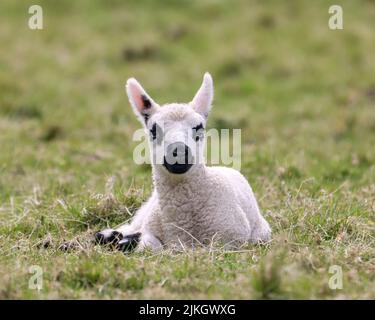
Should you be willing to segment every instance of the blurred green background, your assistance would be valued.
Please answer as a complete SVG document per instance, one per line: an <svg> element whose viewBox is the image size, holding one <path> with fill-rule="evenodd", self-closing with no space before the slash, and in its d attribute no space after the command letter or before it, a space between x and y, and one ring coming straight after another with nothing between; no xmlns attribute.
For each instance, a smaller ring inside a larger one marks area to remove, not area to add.
<svg viewBox="0 0 375 320"><path fill-rule="evenodd" d="M71 1L3 1L0 5L0 256L0 298L102 297L143 298L274 298L374 297L375 103L375 1L336 1L344 10L344 30L329 30L328 25L330 1L216 1L150 1L91 0ZM129 105L123 88L128 77L135 76L158 103L190 101L200 84L205 70L213 75L215 86L215 102L207 127L242 129L242 171L252 185L264 214L274 230L274 241L266 247L251 247L242 254L199 252L195 258L176 255L174 265L168 257L127 257L90 245L89 235L103 227L117 224L129 217L150 193L151 186L150 167L133 164L133 131L141 127ZM45 288L39 293L27 288L29 264L40 264L45 270ZM343 266L346 282L342 291L327 290L328 269L333 263ZM43 7L44 30L28 29L28 9L34 3ZM80 244L69 253L58 249L61 242L72 239ZM106 183L109 177L115 177L114 185ZM146 271L138 272L140 259Z"/></svg>

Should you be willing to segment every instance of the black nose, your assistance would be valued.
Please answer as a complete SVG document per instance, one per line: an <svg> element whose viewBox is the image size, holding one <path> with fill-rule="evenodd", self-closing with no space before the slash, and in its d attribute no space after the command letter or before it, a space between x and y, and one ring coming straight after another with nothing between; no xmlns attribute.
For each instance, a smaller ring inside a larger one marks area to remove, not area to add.
<svg viewBox="0 0 375 320"><path fill-rule="evenodd" d="M172 173L179 174L185 173L190 169L193 164L193 159L191 149L185 144L181 142L176 142L168 145L164 159L164 165L167 170Z"/></svg>

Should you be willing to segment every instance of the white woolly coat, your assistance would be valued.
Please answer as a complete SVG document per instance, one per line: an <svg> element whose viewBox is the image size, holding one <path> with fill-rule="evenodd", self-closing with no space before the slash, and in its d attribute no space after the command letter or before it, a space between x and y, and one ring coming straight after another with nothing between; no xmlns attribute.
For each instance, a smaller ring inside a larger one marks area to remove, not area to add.
<svg viewBox="0 0 375 320"><path fill-rule="evenodd" d="M176 179L171 181L170 177L160 176L155 177L155 189L151 197L139 210L130 226L126 226L121 230L125 233L141 232L142 236L138 251L148 247L155 250L161 249L163 245L170 246L187 246L210 243L212 241L231 246L236 246L248 242L268 241L271 234L269 225L260 213L256 200L250 186L245 178L236 170L224 167L209 167L203 166L195 169L195 173L190 173L188 179Z"/></svg>

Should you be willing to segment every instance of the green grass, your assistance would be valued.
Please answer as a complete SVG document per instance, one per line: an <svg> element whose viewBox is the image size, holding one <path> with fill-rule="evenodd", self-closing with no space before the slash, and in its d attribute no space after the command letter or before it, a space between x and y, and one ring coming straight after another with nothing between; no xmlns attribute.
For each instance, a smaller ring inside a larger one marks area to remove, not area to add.
<svg viewBox="0 0 375 320"><path fill-rule="evenodd" d="M89 1L39 1L44 10L44 31L32 31L27 28L28 8L33 2L8 0L0 3L0 213L0 299L25 298L226 298L237 299L260 298L375 298L375 146L375 36L374 27L375 5L370 1L335 1L344 8L344 30L332 31L327 28L329 3L325 1ZM203 249L194 252L126 255L90 244L90 235L104 227L117 225L130 217L151 192L150 167L134 165L132 134L140 125L133 114L124 93L125 80L131 76L137 77L157 102L189 101L197 89L205 70L212 72L215 83L215 102L208 127L242 128L242 172L250 181L263 212L274 232L272 242L262 246L250 246L238 252ZM40 291L28 289L29 269L33 264L43 268L43 287ZM331 265L340 265L343 271L343 290L331 290L328 286ZM60 245L69 240L72 245L69 251L59 250Z"/></svg>

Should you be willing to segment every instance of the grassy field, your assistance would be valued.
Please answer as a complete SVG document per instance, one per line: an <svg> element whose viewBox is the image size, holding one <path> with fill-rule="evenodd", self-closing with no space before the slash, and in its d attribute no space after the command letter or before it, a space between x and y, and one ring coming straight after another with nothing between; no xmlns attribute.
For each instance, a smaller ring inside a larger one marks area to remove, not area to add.
<svg viewBox="0 0 375 320"><path fill-rule="evenodd" d="M5 0L0 3L0 217L0 299L87 298L119 298L123 299L228 298L234 299L303 298L324 299L375 298L375 3L371 1L335 1L344 8L344 30L330 30L327 26L329 1L119 1L37 1L44 8L44 29L36 32L28 28L28 7L35 2ZM208 128L242 128L242 173L249 179L264 214L274 230L272 242L262 246L252 246L236 252L202 249L193 252L125 255L91 244L91 234L107 226L114 226L130 217L151 192L150 167L134 165L132 133L141 126L131 111L124 92L127 77L136 76L158 103L190 100L200 84L204 71L210 71L215 80L215 101ZM43 288L38 291L29 288L29 267L39 265L43 272ZM343 289L329 289L329 267L339 265L343 272ZM72 245L66 252L58 248L67 241Z"/></svg>

